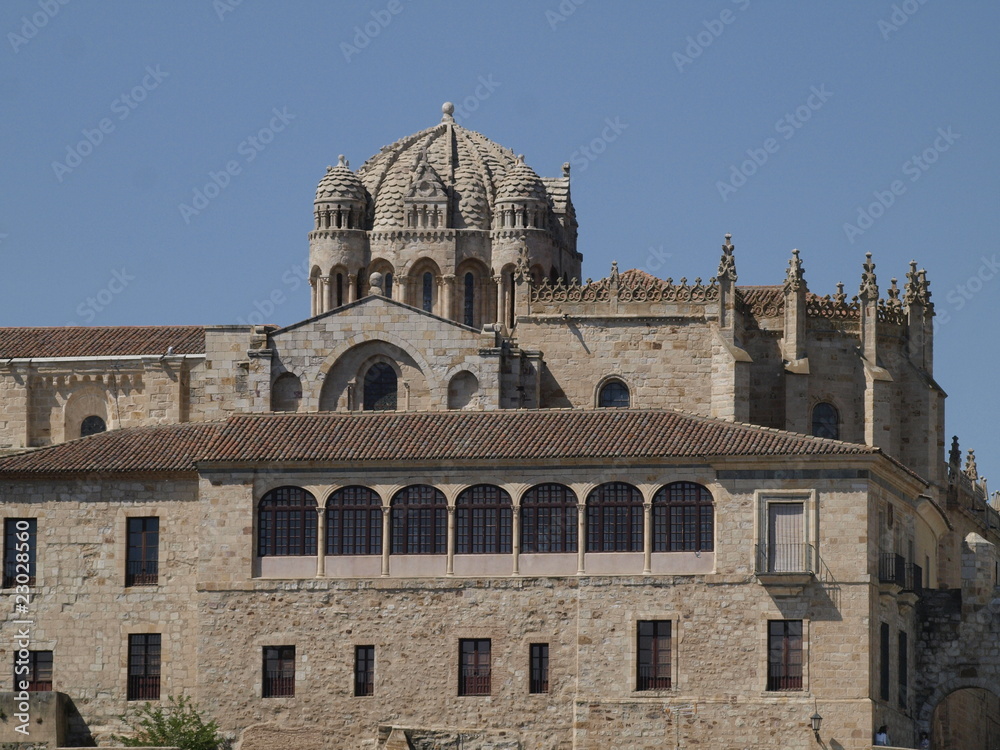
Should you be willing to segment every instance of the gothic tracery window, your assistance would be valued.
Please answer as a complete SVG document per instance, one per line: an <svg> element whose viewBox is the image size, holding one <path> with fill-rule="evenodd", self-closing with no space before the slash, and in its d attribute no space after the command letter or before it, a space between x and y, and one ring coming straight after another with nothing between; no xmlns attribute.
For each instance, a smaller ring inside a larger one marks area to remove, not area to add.
<svg viewBox="0 0 1000 750"><path fill-rule="evenodd" d="M598 406L604 408L628 408L630 405L630 395L628 387L620 380L615 379L609 381L602 386L599 393Z"/></svg>
<svg viewBox="0 0 1000 750"><path fill-rule="evenodd" d="M830 403L823 402L816 405L813 410L812 417L812 436L839 439L839 414L837 409Z"/></svg>

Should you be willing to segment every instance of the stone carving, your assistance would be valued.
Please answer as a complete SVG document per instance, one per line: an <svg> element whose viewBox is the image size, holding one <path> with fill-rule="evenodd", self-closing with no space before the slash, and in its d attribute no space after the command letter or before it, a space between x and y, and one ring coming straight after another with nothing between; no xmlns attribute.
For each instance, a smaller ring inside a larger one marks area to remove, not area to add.
<svg viewBox="0 0 1000 750"><path fill-rule="evenodd" d="M965 475L969 477L970 480L975 481L979 479L974 450L969 448L964 469Z"/></svg>
<svg viewBox="0 0 1000 750"><path fill-rule="evenodd" d="M801 262L798 249L792 249L792 257L789 261L789 265L783 287L786 293L794 293L804 286L804 269Z"/></svg>
<svg viewBox="0 0 1000 750"><path fill-rule="evenodd" d="M700 277L696 278L694 285L689 285L685 277L676 285L671 278L663 280L642 272L630 271L621 274L614 262L610 276L595 282L589 279L582 285L574 278L566 285L561 279L554 283L545 278L540 284L531 284L531 301L542 303L581 302L606 302L614 298L622 302L703 302L717 300L719 295L717 279L713 277L706 286Z"/></svg>
<svg viewBox="0 0 1000 750"><path fill-rule="evenodd" d="M905 317L896 278L891 278L891 286L888 292L888 299L878 299L878 321L902 326L905 322Z"/></svg>
<svg viewBox="0 0 1000 750"><path fill-rule="evenodd" d="M912 305L922 305L928 308L932 307L930 300L931 295L925 269L917 270L917 264L915 260L911 260L910 265L910 269L906 275L907 281L904 288L903 304L908 307Z"/></svg>
<svg viewBox="0 0 1000 750"><path fill-rule="evenodd" d="M725 236L725 244L722 245L723 254L719 266L717 276L718 279L726 279L735 284L738 278L736 270L734 254L734 246L731 242L731 234L727 233Z"/></svg>
<svg viewBox="0 0 1000 750"><path fill-rule="evenodd" d="M858 296L854 296L849 303L843 290L843 283L837 283L837 294L824 296L812 295L807 296L806 308L808 316L825 318L833 320L851 320L858 319L860 314L860 305Z"/></svg>
<svg viewBox="0 0 1000 750"><path fill-rule="evenodd" d="M879 292L875 270L875 265L872 261L872 253L866 253L866 260L863 266L862 278L860 287L859 298L865 302L877 300L879 296Z"/></svg>

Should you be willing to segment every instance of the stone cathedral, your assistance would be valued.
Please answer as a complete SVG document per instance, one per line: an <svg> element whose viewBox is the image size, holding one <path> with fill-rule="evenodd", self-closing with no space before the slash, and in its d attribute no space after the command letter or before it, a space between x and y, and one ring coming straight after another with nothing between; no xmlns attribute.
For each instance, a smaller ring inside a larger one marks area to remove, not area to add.
<svg viewBox="0 0 1000 750"><path fill-rule="evenodd" d="M343 156L318 181L309 244L309 317L292 325L0 328L0 485L6 606L0 651L0 743L13 748L108 746L130 709L190 696L241 750L581 750L870 748L881 726L896 747L971 748L1000 748L1000 599L996 591L1000 518L970 452L944 433L945 392L933 377L934 310L927 273L913 262L889 280L870 255L858 259L856 280L825 295L809 290L806 258L795 249L771 286L739 286L734 242L728 234L701 278L673 280L613 266L603 279L583 279L568 163L559 177L540 177L519 155L456 123L447 103L440 123L390 144L354 171Z"/></svg>

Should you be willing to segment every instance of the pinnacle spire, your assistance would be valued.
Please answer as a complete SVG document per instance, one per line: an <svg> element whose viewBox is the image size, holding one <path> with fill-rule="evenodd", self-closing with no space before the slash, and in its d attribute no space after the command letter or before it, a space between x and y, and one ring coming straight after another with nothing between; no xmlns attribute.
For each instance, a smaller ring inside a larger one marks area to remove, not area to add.
<svg viewBox="0 0 1000 750"><path fill-rule="evenodd" d="M732 234L728 233L725 236L725 242L722 246L723 253L720 262L717 275L718 280L727 279L735 284L737 280L737 275L734 254L735 247L731 242Z"/></svg>
<svg viewBox="0 0 1000 750"><path fill-rule="evenodd" d="M877 300L879 296L879 292L875 270L875 264L872 260L872 253L866 253L866 260L863 266L863 270L860 288L859 297L863 300Z"/></svg>
<svg viewBox="0 0 1000 750"><path fill-rule="evenodd" d="M792 257L789 261L784 287L786 292L795 292L805 285L804 276L804 269L800 259L800 251L797 249L792 249Z"/></svg>

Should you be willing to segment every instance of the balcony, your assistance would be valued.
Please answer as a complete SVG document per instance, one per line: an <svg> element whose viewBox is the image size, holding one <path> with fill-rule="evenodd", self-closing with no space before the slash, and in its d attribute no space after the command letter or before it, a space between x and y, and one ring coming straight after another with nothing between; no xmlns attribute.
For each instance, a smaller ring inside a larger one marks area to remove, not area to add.
<svg viewBox="0 0 1000 750"><path fill-rule="evenodd" d="M755 564L755 572L759 581L767 587L774 596L793 596L801 593L805 585L814 578L816 571L816 558L814 544L776 544L767 543L756 545Z"/></svg>
<svg viewBox="0 0 1000 750"><path fill-rule="evenodd" d="M129 561L126 565L126 577L125 584L127 587L136 586L154 586L158 584L158 561Z"/></svg>
<svg viewBox="0 0 1000 750"><path fill-rule="evenodd" d="M879 580L881 593L899 597L900 602L912 606L918 600L922 593L923 573L922 567L914 563L907 563L902 555L882 552L879 557Z"/></svg>

